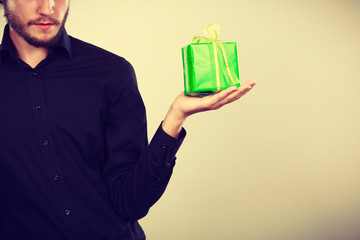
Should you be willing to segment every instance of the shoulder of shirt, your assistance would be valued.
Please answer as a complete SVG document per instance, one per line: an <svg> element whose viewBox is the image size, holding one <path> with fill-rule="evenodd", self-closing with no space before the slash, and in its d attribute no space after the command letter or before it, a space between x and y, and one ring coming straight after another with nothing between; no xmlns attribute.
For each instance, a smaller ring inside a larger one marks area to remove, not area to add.
<svg viewBox="0 0 360 240"><path fill-rule="evenodd" d="M133 66L124 58L104 49L87 42L81 40L70 36L72 57L71 63L74 67L79 64L83 69L88 69L88 73L97 76L101 76L100 81L101 79L103 85L110 86L107 88L113 90L118 89L122 89L125 85L127 88L132 87L137 88L137 82L135 72Z"/></svg>
<svg viewBox="0 0 360 240"><path fill-rule="evenodd" d="M81 54L81 58L86 58L90 60L94 60L105 61L105 62L109 61L113 64L120 64L124 67L128 67L132 68L132 67L131 63L126 60L125 58L118 55L102 48L92 44L71 36L68 37L70 37L72 52L73 57L76 57L76 55Z"/></svg>

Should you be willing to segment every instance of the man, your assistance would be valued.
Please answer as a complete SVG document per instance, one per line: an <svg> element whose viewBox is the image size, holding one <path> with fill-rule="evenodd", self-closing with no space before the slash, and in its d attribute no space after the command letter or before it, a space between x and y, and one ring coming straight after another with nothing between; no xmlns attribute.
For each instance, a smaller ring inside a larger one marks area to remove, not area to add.
<svg viewBox="0 0 360 240"><path fill-rule="evenodd" d="M175 155L185 136L182 124L189 115L202 111L217 109L240 98L254 86L256 82L250 81L238 88L232 87L215 95L202 98L193 98L180 94L173 103L150 143L147 142L145 109L139 93L133 68L125 59L67 35L64 27L68 13L70 0L3 0L4 14L9 24L5 27L0 54L0 239L75 240L113 240L146 239L137 220L145 216L150 208L162 195L170 178L175 162Z"/></svg>

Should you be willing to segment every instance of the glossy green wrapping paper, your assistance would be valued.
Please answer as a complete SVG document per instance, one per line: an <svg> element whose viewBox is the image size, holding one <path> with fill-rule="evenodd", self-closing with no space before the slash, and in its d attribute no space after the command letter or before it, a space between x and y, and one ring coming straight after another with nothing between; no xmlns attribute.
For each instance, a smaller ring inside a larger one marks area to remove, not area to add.
<svg viewBox="0 0 360 240"><path fill-rule="evenodd" d="M217 40L213 40L212 42L206 43L193 43L183 48L182 49L182 54L184 73L184 86L185 90L183 94L193 96L199 96L199 97L213 94L234 85L238 87L240 85L237 52L237 47L235 42L221 42Z"/></svg>

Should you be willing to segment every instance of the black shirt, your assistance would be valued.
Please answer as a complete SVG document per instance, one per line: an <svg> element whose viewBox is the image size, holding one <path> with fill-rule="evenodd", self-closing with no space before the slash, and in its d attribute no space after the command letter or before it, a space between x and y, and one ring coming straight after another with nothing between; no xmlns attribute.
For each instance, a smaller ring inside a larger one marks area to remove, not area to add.
<svg viewBox="0 0 360 240"><path fill-rule="evenodd" d="M145 108L138 90L134 71L132 67L125 59L99 48L69 36L64 32L56 45L51 48L46 59L33 69L17 57L15 48L9 35L9 27L6 25L0 50L0 222L0 240L24 239L79 240L113 240L146 239L137 220L146 215L149 209L160 197L164 191L170 178L175 161L175 155L185 136L184 128L177 140L168 135L159 127L150 144L148 144Z"/></svg>

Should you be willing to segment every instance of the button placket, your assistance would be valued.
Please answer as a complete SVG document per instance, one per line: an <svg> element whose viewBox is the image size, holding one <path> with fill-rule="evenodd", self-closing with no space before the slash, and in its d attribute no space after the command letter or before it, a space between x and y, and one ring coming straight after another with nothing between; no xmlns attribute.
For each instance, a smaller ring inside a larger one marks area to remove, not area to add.
<svg viewBox="0 0 360 240"><path fill-rule="evenodd" d="M72 203L66 183L62 179L64 175L55 147L55 142L52 135L50 122L49 122L45 97L46 95L46 91L44 83L43 75L42 71L32 69L29 73L29 81L31 101L31 108L35 122L37 135L44 159L44 166L47 170L49 174L48 180L52 187L54 195L54 200L58 210L64 218L67 218L65 223L69 229L74 229L77 224L74 218L77 216L70 217L74 215L72 211Z"/></svg>
<svg viewBox="0 0 360 240"><path fill-rule="evenodd" d="M34 81L38 81L39 73L35 70L31 73L32 77L33 75ZM35 106L35 110L42 110L43 107L41 103L40 102Z"/></svg>

